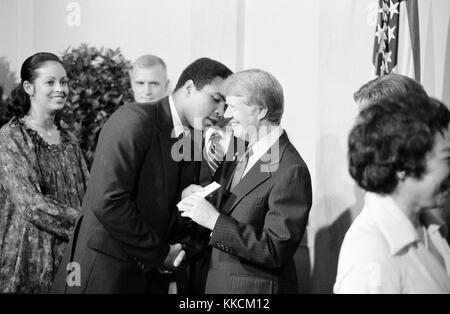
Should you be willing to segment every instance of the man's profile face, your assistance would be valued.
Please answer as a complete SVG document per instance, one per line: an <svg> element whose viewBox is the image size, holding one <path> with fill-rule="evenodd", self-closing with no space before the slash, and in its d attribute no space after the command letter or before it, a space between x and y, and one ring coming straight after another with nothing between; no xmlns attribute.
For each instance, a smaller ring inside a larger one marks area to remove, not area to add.
<svg viewBox="0 0 450 314"><path fill-rule="evenodd" d="M151 67L142 68L134 67L131 72L131 84L134 96L135 102L140 103L145 103L154 102L162 98L167 95L168 82L166 70L162 66L158 64Z"/></svg>
<svg viewBox="0 0 450 314"><path fill-rule="evenodd" d="M223 95L220 92L223 79L219 77L217 77L198 91L194 86L192 86L193 92L191 98L189 110L186 111L186 117L190 125L197 130L201 130L216 123L219 117L223 115L223 112L225 103Z"/></svg>

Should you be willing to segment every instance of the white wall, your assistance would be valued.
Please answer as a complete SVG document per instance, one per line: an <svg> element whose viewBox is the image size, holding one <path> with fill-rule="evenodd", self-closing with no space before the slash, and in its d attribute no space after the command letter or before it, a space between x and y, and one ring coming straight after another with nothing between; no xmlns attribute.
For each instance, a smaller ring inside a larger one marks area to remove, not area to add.
<svg viewBox="0 0 450 314"><path fill-rule="evenodd" d="M10 61L12 70L18 73L22 62L28 56L38 51L48 51L60 54L69 46L77 46L82 43L89 43L97 47L120 48L126 58L132 60L143 54L152 53L160 56L167 62L169 75L174 85L183 68L195 59L206 56L220 60L234 70L239 66L237 59L238 54L242 54L237 47L239 22L237 20L243 10L244 1L234 0L126 0L80 0L76 1L62 0L39 0L39 5L33 0L0 0L0 56L4 56ZM79 26L69 26L67 20L73 11L67 9L71 3L79 4L81 20Z"/></svg>
<svg viewBox="0 0 450 314"><path fill-rule="evenodd" d="M0 84L8 91L14 87L15 80L13 79L13 75L18 79L21 63L34 49L33 23L34 15L34 2L27 0L0 0Z"/></svg>
<svg viewBox="0 0 450 314"><path fill-rule="evenodd" d="M419 19L421 47L421 81L430 95L442 100L448 105L450 105L450 1L446 0L418 0L420 14Z"/></svg>

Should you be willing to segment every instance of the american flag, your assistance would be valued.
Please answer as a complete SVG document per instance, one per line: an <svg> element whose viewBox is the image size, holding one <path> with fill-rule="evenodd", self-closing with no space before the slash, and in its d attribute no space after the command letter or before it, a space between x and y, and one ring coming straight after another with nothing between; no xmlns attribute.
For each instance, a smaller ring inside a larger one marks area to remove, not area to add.
<svg viewBox="0 0 450 314"><path fill-rule="evenodd" d="M373 62L375 69L375 75L380 76L393 72L409 76L419 81L420 79L420 47L419 34L418 11L418 5L417 0L379 0L378 20L375 33L374 45Z"/></svg>

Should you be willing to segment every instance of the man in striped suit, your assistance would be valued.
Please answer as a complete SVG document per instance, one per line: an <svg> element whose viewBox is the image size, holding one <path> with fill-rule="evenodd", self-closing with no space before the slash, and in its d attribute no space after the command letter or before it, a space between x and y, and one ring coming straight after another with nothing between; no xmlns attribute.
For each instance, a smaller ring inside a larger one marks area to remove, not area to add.
<svg viewBox="0 0 450 314"><path fill-rule="evenodd" d="M222 186L215 206L198 195L190 195L184 198L179 207L183 217L188 217L212 232L208 243L212 248L205 291L207 293L234 293L238 294L253 293L294 293L298 291L296 271L293 256L305 231L312 200L312 193L310 176L307 166L289 140L285 131L279 126L284 109L283 92L280 83L270 74L261 70L248 70L233 74L224 82L227 106L224 117L229 119L235 136L248 143L246 151L221 172Z"/></svg>

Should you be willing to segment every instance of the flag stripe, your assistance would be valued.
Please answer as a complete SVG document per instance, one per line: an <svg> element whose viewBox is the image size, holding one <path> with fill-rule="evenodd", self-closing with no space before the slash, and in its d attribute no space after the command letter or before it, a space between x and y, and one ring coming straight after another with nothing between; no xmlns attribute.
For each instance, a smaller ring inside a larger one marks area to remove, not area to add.
<svg viewBox="0 0 450 314"><path fill-rule="evenodd" d="M419 27L418 4L417 0L407 0L406 3L406 9L408 17L409 29L410 31L411 47L413 55L414 69L415 80L420 81L420 46Z"/></svg>

